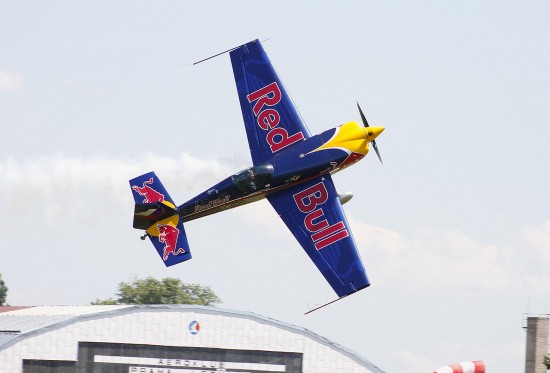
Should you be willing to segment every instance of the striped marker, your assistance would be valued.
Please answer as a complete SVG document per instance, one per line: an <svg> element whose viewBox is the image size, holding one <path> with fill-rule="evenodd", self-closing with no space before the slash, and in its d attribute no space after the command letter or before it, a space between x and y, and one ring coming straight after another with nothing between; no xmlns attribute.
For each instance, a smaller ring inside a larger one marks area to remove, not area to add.
<svg viewBox="0 0 550 373"><path fill-rule="evenodd" d="M485 373L485 363L479 360L477 361L473 361L463 362L442 367L436 370L434 373Z"/></svg>

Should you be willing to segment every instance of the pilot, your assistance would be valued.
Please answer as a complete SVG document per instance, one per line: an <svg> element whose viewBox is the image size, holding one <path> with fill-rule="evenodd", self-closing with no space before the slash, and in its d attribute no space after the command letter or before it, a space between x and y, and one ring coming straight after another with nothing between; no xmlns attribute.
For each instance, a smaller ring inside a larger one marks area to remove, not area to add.
<svg viewBox="0 0 550 373"><path fill-rule="evenodd" d="M255 177L254 173L250 168L248 171L247 184L248 182L248 189L252 192L257 190L257 187L255 181Z"/></svg>

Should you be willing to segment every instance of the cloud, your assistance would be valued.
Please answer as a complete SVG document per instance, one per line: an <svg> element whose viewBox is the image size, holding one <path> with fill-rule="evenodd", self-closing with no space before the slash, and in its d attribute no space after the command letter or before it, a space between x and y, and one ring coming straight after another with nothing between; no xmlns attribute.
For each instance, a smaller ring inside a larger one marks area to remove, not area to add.
<svg viewBox="0 0 550 373"><path fill-rule="evenodd" d="M550 292L550 275L547 269L550 265L550 220L534 225L525 226L518 233L518 239L513 242L480 242L457 230L448 230L431 227L417 227L407 234L361 222L348 213L348 219L370 276L381 287L400 289L414 293L429 291L437 295L452 293L456 295L509 294L526 292L530 295L541 295ZM199 159L184 153L175 158L150 153L138 159L120 158L47 156L20 160L10 159L0 162L0 173L3 179L0 185L0 203L3 207L2 222L8 222L16 217L25 219L30 216L50 225L66 218L92 225L98 210L111 214L129 214L133 203L128 183L129 178L154 170L161 179L177 203L181 203L244 166L229 160ZM280 237L284 225L266 203L247 206L249 214L239 214L239 219L270 237ZM284 239L293 240L292 235L288 232Z"/></svg>
<svg viewBox="0 0 550 373"><path fill-rule="evenodd" d="M0 91L14 91L22 89L24 85L24 79L23 75L17 73L9 72L4 70L0 70Z"/></svg>
<svg viewBox="0 0 550 373"><path fill-rule="evenodd" d="M233 172L237 168L230 161L225 163L215 160L202 160L183 153L177 158L149 154L139 159L110 159L98 157L74 157L52 156L19 160L9 159L0 163L0 173L3 179L0 188L0 204L4 206L3 219L15 216L22 216L32 213L49 221L68 217L79 218L86 218L86 213L92 207L96 210L113 204L119 206L132 206L132 198L129 187L128 180L144 173L154 170L176 201L182 203L178 197L191 198L194 192L207 187ZM186 194L180 196L182 189Z"/></svg>
<svg viewBox="0 0 550 373"><path fill-rule="evenodd" d="M524 242L530 247L533 261L532 264L537 266L542 269L546 268L546 269L550 268L550 220L545 220L542 224L534 226L527 226L521 230L521 236Z"/></svg>
<svg viewBox="0 0 550 373"><path fill-rule="evenodd" d="M408 351L403 351L395 351L391 354L393 359L400 368L400 371L405 372L417 371L420 372L426 372L435 371L438 367L438 363L431 358L423 354L416 354L412 352Z"/></svg>
<svg viewBox="0 0 550 373"><path fill-rule="evenodd" d="M534 295L541 295L550 291L550 275L547 269L550 264L550 220L538 226L527 226L518 233L519 237L516 243L495 242L491 243L480 242L457 230L438 229L431 227L414 228L412 233L405 235L392 230L367 224L359 221L348 214L350 223L362 255L372 278L377 278L377 283L385 286L404 289L413 292L424 292L429 291L439 295L450 294L459 294L482 295L487 293L518 294L525 292Z"/></svg>

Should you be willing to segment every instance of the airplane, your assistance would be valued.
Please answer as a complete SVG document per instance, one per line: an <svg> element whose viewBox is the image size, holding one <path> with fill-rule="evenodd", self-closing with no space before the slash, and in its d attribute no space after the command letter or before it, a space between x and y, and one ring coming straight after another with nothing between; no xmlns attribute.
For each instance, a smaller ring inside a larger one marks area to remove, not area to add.
<svg viewBox="0 0 550 373"><path fill-rule="evenodd" d="M135 202L133 228L146 230L141 239L149 238L167 267L192 258L183 223L266 198L270 203L310 258L340 299L368 287L370 283L342 207L352 197L351 193L337 193L331 176L362 159L369 151L371 143L381 163L382 160L375 141L385 127L370 127L358 103L362 124L351 121L316 135L311 135L258 39L227 51L230 56L253 165L228 177L181 205L177 206L155 173L151 172L129 180Z"/></svg>

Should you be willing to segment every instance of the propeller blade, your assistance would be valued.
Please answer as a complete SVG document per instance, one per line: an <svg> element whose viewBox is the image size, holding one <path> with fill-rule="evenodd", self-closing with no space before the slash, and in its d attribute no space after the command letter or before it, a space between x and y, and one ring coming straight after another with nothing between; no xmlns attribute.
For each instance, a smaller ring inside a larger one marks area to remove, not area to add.
<svg viewBox="0 0 550 373"><path fill-rule="evenodd" d="M368 121L363 113L361 108L358 102L356 100L357 105L364 127L369 127ZM374 140L371 142L379 160L383 166L383 161L382 161L380 153L376 144L375 140Z"/></svg>
<svg viewBox="0 0 550 373"><path fill-rule="evenodd" d="M383 162L377 146L375 140L373 140L372 143L374 149L382 165L383 165Z"/></svg>
<svg viewBox="0 0 550 373"><path fill-rule="evenodd" d="M366 118L363 113L360 106L359 106L358 102L356 102L357 104L358 109L360 113L364 127L369 127L369 125Z"/></svg>

